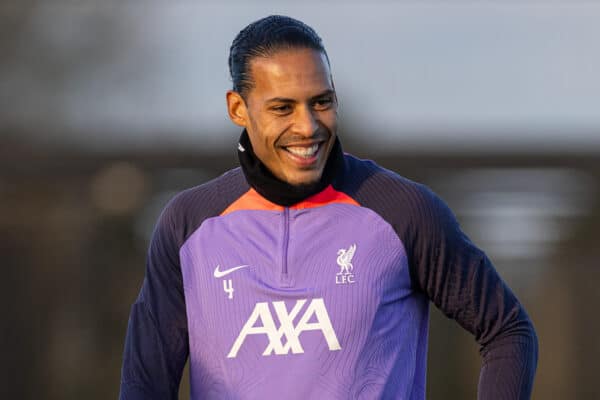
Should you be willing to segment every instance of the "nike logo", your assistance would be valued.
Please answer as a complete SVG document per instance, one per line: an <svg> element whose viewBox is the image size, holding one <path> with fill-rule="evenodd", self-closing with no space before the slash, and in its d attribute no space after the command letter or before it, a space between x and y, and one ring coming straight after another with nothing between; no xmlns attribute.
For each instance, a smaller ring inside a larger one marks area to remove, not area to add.
<svg viewBox="0 0 600 400"><path fill-rule="evenodd" d="M227 275L228 274L237 270L247 267L249 267L249 265L242 265L238 266L225 270L221 271L219 264L215 269L213 274L215 278L220 278Z"/></svg>

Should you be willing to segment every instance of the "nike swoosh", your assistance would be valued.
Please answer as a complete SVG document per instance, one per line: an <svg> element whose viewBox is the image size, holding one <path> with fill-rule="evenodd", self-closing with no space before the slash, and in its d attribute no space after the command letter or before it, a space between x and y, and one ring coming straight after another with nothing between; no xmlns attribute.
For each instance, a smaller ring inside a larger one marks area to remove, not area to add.
<svg viewBox="0 0 600 400"><path fill-rule="evenodd" d="M220 278L226 275L239 269L240 269L250 266L248 265L242 265L231 268L223 271L219 270L220 266L218 264L214 271L214 277L216 278Z"/></svg>

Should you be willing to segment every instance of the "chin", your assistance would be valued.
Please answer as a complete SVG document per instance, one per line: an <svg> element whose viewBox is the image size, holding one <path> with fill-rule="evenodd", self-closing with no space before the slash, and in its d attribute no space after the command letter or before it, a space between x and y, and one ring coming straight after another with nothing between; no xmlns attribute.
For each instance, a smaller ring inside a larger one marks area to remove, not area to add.
<svg viewBox="0 0 600 400"><path fill-rule="evenodd" d="M309 186L314 184L318 182L320 179L322 175L322 171L314 174L310 174L310 176L307 176L308 174L304 176L297 176L293 178L287 180L287 181L290 185L297 186Z"/></svg>

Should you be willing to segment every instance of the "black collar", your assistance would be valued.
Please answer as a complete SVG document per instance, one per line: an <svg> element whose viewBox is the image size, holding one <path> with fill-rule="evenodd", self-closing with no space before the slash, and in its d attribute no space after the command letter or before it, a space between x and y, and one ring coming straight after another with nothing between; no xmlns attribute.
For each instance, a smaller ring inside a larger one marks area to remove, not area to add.
<svg viewBox="0 0 600 400"><path fill-rule="evenodd" d="M255 154L252 147L246 130L244 130L241 135L238 146L238 156L241 167L248 183L261 195L271 202L287 207L297 203L311 196L320 192L331 184L337 172L343 168L343 153L340 141L336 138L322 175L319 181L306 185L292 185L275 177L271 172L258 158Z"/></svg>

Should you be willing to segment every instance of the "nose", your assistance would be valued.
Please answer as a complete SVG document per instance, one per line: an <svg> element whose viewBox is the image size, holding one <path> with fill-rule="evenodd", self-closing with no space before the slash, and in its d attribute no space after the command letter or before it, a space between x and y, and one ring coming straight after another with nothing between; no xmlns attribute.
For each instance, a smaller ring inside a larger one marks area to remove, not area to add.
<svg viewBox="0 0 600 400"><path fill-rule="evenodd" d="M311 107L305 107L298 107L296 117L294 123L294 130L299 134L305 137L311 137L318 130L319 126L314 112Z"/></svg>

